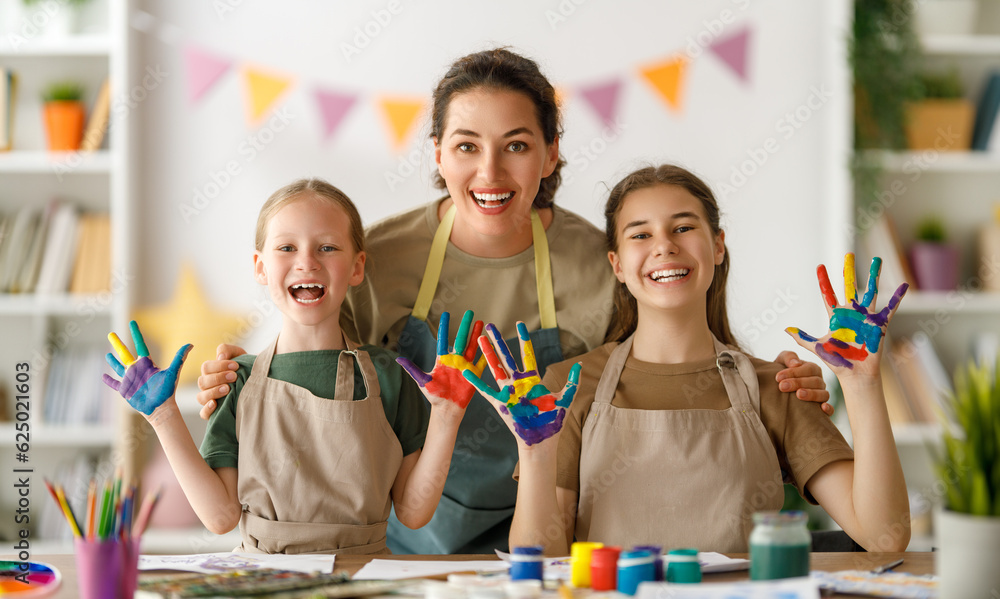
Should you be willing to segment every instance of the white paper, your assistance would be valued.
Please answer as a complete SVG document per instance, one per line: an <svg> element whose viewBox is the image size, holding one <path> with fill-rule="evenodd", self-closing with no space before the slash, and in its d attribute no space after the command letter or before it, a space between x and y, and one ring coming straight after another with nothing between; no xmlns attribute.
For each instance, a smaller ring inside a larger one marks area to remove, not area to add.
<svg viewBox="0 0 1000 599"><path fill-rule="evenodd" d="M820 595L817 583L809 578L803 577L770 581L755 581L722 583L681 584L644 582L639 585L636 599L663 599L668 597L672 599L771 599L778 597L785 599L819 599Z"/></svg>
<svg viewBox="0 0 1000 599"><path fill-rule="evenodd" d="M305 572L315 572L332 573L336 555L328 554L302 554L298 555L241 553L223 552L216 553L185 555L140 555L138 566L138 570L175 570L204 573L214 573L238 569L249 570L269 568Z"/></svg>
<svg viewBox="0 0 1000 599"><path fill-rule="evenodd" d="M720 553L712 552L698 552L698 558L702 573L713 573L743 570L749 569L750 563L748 559L730 558Z"/></svg>
<svg viewBox="0 0 1000 599"><path fill-rule="evenodd" d="M431 576L459 572L502 572L508 570L508 563L496 560L482 561L427 561L380 559L373 559L359 570L352 579L378 579L385 580Z"/></svg>

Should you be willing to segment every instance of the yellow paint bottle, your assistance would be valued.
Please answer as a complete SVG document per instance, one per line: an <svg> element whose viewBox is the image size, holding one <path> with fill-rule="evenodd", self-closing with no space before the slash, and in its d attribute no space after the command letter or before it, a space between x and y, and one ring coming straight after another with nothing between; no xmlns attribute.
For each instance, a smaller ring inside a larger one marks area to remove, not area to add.
<svg viewBox="0 0 1000 599"><path fill-rule="evenodd" d="M597 542L574 542L571 547L571 583L574 587L581 588L591 588L591 576L590 572L591 560L591 556L594 549L603 548L603 543Z"/></svg>

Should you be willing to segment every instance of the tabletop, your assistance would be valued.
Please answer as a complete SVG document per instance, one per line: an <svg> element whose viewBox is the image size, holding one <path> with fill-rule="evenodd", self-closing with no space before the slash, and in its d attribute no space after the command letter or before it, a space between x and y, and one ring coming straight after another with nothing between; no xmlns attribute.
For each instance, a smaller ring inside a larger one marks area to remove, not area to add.
<svg viewBox="0 0 1000 599"><path fill-rule="evenodd" d="M893 571L917 574L934 574L934 552L859 553L811 553L810 558L810 568L814 570L829 571L850 570L869 570L900 558L905 561ZM426 560L463 561L468 560L493 560L498 558L494 555L421 555L373 556L343 555L335 559L335 571L345 571L352 575L371 559ZM47 563L55 567L62 573L63 579L61 586L55 594L49 596L55 599L68 599L77 597L76 565L73 554L31 555L31 561ZM748 570L733 572L704 575L704 582L723 582L744 580L748 579ZM734 553L725 555L735 558L748 558L747 554ZM0 558L6 560L17 559L13 556L7 555ZM143 572L140 576L149 576Z"/></svg>

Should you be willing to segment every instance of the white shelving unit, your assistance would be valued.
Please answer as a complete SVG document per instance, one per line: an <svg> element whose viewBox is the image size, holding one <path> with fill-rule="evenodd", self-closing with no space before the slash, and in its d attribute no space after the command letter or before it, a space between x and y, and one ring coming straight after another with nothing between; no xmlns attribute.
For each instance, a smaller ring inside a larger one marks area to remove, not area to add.
<svg viewBox="0 0 1000 599"><path fill-rule="evenodd" d="M131 270L131 134L129 119L116 119L113 110L102 150L87 154L46 152L39 94L50 83L72 80L84 86L88 117L103 81L110 80L112 99L126 97L130 84L130 0L92 0L81 5L83 33L56 37L19 24L30 22L32 8L17 0L0 0L5 17L23 10L23 18L0 25L8 30L0 38L0 64L13 70L19 79L14 103L13 149L0 153L0 212L10 216L26 204L41 208L55 198L72 202L83 211L107 212L111 218L111 268L121 282L129 281ZM121 461L113 452L119 433L118 406L111 407L112 422L46 423L42 404L54 349L91 347L105 350L107 332L127 326L131 291L126 284L116 284L114 275L110 291L99 294L0 294L0 328L4 342L0 349L0 387L8 399L8 412L0 421L0 464L8 473L11 467L31 469L31 520L33 548L70 552L71 542L46 540L36 536L42 512L50 500L43 486L42 477L53 479L60 465L81 455ZM30 364L30 412L29 463L16 462L20 450L15 440L15 364ZM13 514L17 499L14 489L7 485L0 489L0 512ZM8 517L0 527L0 538L8 539L19 527ZM48 9L70 10L74 3L51 3Z"/></svg>

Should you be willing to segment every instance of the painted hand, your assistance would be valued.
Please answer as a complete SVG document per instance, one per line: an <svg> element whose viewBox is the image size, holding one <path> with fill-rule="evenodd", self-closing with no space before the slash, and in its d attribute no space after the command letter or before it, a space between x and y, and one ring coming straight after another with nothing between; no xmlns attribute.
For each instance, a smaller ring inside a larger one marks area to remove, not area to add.
<svg viewBox="0 0 1000 599"><path fill-rule="evenodd" d="M169 367L165 370L158 369L149 357L149 352L136 322L131 320L130 329L137 356L133 357L128 349L114 332L109 334L108 338L118 356L117 359L111 352L106 355L107 362L121 379L120 381L107 374L103 375L103 382L119 393L133 408L147 416L151 415L155 409L172 397L176 389L179 372L192 346L188 343L179 349Z"/></svg>
<svg viewBox="0 0 1000 599"><path fill-rule="evenodd" d="M905 283L899 286L886 307L877 312L871 311L878 295L878 280L882 263L879 257L872 258L866 292L859 303L856 290L854 254L846 254L844 262L845 305L839 305L825 266L821 265L817 268L817 277L830 320L830 332L819 340L792 326L786 330L801 346L812 351L823 360L836 372L846 370L859 374L877 374L879 365L877 356L889 322L909 286Z"/></svg>
<svg viewBox="0 0 1000 599"><path fill-rule="evenodd" d="M400 356L397 361L415 381L432 405L445 401L450 401L465 410L475 393L475 387L462 376L464 371L473 372L477 377L481 375L486 365L485 357L481 356L478 362L472 363L478 347L471 341L478 338L483 328L483 321L472 323L474 315L472 311L466 311L457 333L453 353L448 353L448 343L450 314L446 312L441 313L437 343L437 357L433 368L430 373L425 373L410 360Z"/></svg>
<svg viewBox="0 0 1000 599"><path fill-rule="evenodd" d="M578 362L570 371L568 381L560 393L552 393L541 382L531 341L524 323L518 322L516 326L524 365L524 371L518 371L516 363L507 345L494 325L490 324L486 327L488 338L484 336L478 339L491 371L500 388L498 392L470 372L463 374L485 396L493 399L500 404L495 406L502 417L517 437L530 446L554 436L561 430L566 410L571 403L578 385L581 366Z"/></svg>

